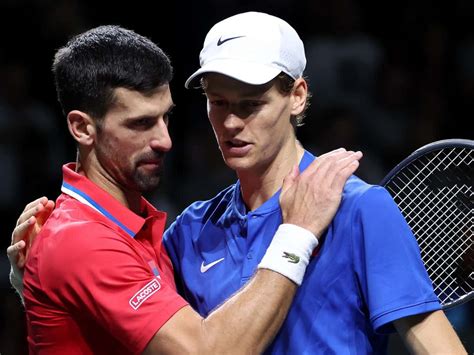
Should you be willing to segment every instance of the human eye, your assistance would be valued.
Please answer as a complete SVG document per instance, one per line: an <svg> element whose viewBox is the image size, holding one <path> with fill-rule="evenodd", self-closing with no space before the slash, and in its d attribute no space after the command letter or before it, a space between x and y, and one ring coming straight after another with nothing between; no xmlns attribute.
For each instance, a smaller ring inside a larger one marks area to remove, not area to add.
<svg viewBox="0 0 474 355"><path fill-rule="evenodd" d="M211 106L220 107L226 106L225 105L225 101L220 99L213 99L211 100L210 98L209 102Z"/></svg>
<svg viewBox="0 0 474 355"><path fill-rule="evenodd" d="M151 128L154 124L154 119L150 117L141 117L132 120L128 122L127 126L132 129L137 130L145 130Z"/></svg>
<svg viewBox="0 0 474 355"><path fill-rule="evenodd" d="M251 100L247 102L248 106L253 107L259 107L263 105L263 101L257 100Z"/></svg>
<svg viewBox="0 0 474 355"><path fill-rule="evenodd" d="M173 110L171 110L167 111L163 116L163 119L166 125L168 125L170 117L173 115Z"/></svg>
<svg viewBox="0 0 474 355"><path fill-rule="evenodd" d="M249 110L256 110L260 108L264 103L263 101L259 100L244 100L246 101L242 101L241 104L242 109Z"/></svg>

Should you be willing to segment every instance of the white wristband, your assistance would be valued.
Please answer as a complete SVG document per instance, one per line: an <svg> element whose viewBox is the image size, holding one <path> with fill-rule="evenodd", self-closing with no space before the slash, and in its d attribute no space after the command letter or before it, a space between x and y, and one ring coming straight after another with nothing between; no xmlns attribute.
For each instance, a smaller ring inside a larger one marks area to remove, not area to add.
<svg viewBox="0 0 474 355"><path fill-rule="evenodd" d="M301 285L307 265L314 249L318 245L318 241L314 234L304 228L291 224L281 224L274 236L272 241L267 250L258 267L272 270L281 274L293 281L298 285Z"/></svg>

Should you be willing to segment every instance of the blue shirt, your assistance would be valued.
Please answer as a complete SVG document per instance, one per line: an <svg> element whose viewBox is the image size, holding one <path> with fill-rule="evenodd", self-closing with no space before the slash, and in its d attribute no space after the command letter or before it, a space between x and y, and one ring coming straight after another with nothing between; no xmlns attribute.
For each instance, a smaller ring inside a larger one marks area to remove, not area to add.
<svg viewBox="0 0 474 355"><path fill-rule="evenodd" d="M308 265L303 283L299 288L287 317L274 341L266 351L270 354L359 354L384 353L387 345L387 333L393 330L391 321L407 316L437 310L441 308L421 259L417 242L389 193L382 187L368 184L353 175L346 183L340 208L320 243L321 248ZM177 286L181 293L200 314L205 316L241 288L255 272L277 228L282 221L278 192L256 210L247 213L240 191L240 183L238 181L210 200L194 202L183 212L165 233L164 240L178 277ZM304 170L315 157L306 151L300 163L300 170Z"/></svg>

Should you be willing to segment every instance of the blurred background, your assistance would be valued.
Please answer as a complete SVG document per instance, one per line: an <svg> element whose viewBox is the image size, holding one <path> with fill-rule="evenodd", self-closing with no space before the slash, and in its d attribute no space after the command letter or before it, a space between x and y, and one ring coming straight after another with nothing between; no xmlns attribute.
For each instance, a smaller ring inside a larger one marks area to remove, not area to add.
<svg viewBox="0 0 474 355"><path fill-rule="evenodd" d="M235 13L252 10L268 12L286 19L300 34L305 44L308 62L306 73L313 96L306 124L298 130L298 136L305 147L317 154L341 146L364 151L364 157L358 175L371 183L378 183L397 163L414 150L432 141L449 138L474 138L472 127L474 108L474 6L473 0L454 0L436 5L431 1L366 2L358 0L271 0L217 0L150 2L115 2L84 0L0 0L0 243L0 354L26 354L24 312L8 281L9 265L4 251L10 243L10 235L18 216L27 202L44 195L54 200L60 191L62 163L75 160L75 149L56 100L50 68L54 52L73 35L101 24L118 24L151 38L170 56L175 69L175 77L171 85L176 108L170 122L170 129L174 144L172 152L168 155L166 176L157 192L149 197L157 207L168 212L170 221L193 200L208 198L235 180L235 176L223 163L206 116L204 96L198 91L184 89L184 81L198 66L198 55L206 33L214 23ZM448 316L470 353L474 353L474 301L448 312ZM390 345L390 354L404 354L400 340L394 335Z"/></svg>

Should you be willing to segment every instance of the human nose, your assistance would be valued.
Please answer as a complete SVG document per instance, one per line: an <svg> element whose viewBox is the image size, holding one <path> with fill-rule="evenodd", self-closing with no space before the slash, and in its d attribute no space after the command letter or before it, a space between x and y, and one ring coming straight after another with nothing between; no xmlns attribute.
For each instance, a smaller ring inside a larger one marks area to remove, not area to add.
<svg viewBox="0 0 474 355"><path fill-rule="evenodd" d="M229 111L224 119L223 123L225 128L230 130L233 129L238 129L242 128L243 122L244 121L240 118L238 114L232 111Z"/></svg>
<svg viewBox="0 0 474 355"><path fill-rule="evenodd" d="M164 151L166 152L170 150L172 146L172 141L169 132L167 124L163 120L159 120L159 122L153 131L153 135L150 142L150 146L153 150Z"/></svg>

